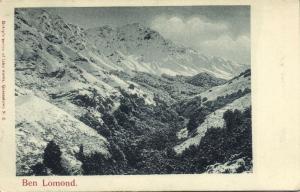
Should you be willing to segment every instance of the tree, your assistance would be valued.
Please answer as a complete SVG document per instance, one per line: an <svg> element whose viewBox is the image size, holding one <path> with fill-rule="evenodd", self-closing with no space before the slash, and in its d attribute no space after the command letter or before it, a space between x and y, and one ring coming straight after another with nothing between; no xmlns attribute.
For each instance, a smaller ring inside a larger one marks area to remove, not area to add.
<svg viewBox="0 0 300 192"><path fill-rule="evenodd" d="M133 108L133 106L129 98L126 98L124 95L124 98L121 98L120 104L119 108L121 112L128 114L130 114L132 112ZM129 95L128 97L130 97Z"/></svg>
<svg viewBox="0 0 300 192"><path fill-rule="evenodd" d="M206 115L207 111L205 109L201 108L200 108L196 110L191 116L187 125L187 128L189 132L190 132L196 129L200 124L204 122Z"/></svg>
<svg viewBox="0 0 300 192"><path fill-rule="evenodd" d="M39 163L35 164L35 165L31 167L33 174L37 176L43 176L47 175L47 170L44 164L42 163Z"/></svg>
<svg viewBox="0 0 300 192"><path fill-rule="evenodd" d="M194 130L198 127L198 123L195 118L191 118L188 123L187 126L188 131L190 132Z"/></svg>
<svg viewBox="0 0 300 192"><path fill-rule="evenodd" d="M96 152L89 155L85 156L81 162L82 162L82 166L83 174L86 175L103 175L116 174L120 172L120 170L116 163L110 159L106 159L101 153L97 152Z"/></svg>
<svg viewBox="0 0 300 192"><path fill-rule="evenodd" d="M52 139L47 145L44 151L43 159L43 163L47 168L51 169L53 174L62 175L67 173L65 171L61 164L61 158L62 152L61 154L60 148Z"/></svg>
<svg viewBox="0 0 300 192"><path fill-rule="evenodd" d="M232 110L227 110L223 115L223 117L225 121L226 127L230 134L236 127L238 127L242 122L242 117L243 119L241 111L237 110L231 111Z"/></svg>
<svg viewBox="0 0 300 192"><path fill-rule="evenodd" d="M123 152L120 148L119 146L112 142L111 143L110 148L109 148L113 158L115 160L118 162L125 162L126 160L125 156Z"/></svg>
<svg viewBox="0 0 300 192"><path fill-rule="evenodd" d="M98 153L94 153L89 156L85 157L82 161L82 164L83 174L88 175L100 175L104 174L104 169L103 171L104 165L104 159L102 155Z"/></svg>
<svg viewBox="0 0 300 192"><path fill-rule="evenodd" d="M134 89L136 87L132 84L130 84L129 87L129 89Z"/></svg>
<svg viewBox="0 0 300 192"><path fill-rule="evenodd" d="M81 161L83 160L85 156L84 155L84 151L83 146L81 143L78 153L75 154L76 159L77 159Z"/></svg>

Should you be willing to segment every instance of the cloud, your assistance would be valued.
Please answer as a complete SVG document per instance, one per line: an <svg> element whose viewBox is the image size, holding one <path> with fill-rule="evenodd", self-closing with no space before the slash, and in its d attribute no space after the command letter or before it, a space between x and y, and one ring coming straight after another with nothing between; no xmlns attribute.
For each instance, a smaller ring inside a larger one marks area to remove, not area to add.
<svg viewBox="0 0 300 192"><path fill-rule="evenodd" d="M206 40L207 39L212 39L221 34L225 31L227 31L227 27L226 25L221 23L217 24L212 23L205 21L199 17L190 17L186 19L181 18L176 16L161 16L157 17L152 21L151 26L153 29L157 30L161 33L168 38L172 38L177 41L186 41L186 44L187 43L195 38L200 39Z"/></svg>
<svg viewBox="0 0 300 192"><path fill-rule="evenodd" d="M191 47L200 51L205 54L213 56L220 56L229 59L234 60L241 63L249 64L250 54L250 40L248 36L244 35L240 35L233 38L232 36L232 32L226 23L216 22L210 21L204 17L199 15L186 18L175 16L160 15L155 18L151 23L151 27L161 33L164 37L181 44L185 46Z"/></svg>
<svg viewBox="0 0 300 192"><path fill-rule="evenodd" d="M240 63L246 64L250 64L250 41L249 37L243 35L239 36L235 39L234 39L228 35L222 35L216 39L212 40L202 41L204 42L199 43L198 50L205 54L212 55L214 55L222 57L239 62Z"/></svg>

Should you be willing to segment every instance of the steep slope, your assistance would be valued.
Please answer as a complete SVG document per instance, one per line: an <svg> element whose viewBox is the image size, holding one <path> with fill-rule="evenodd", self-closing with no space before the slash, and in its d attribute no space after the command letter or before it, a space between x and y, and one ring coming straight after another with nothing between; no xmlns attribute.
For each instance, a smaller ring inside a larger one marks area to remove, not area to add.
<svg viewBox="0 0 300 192"><path fill-rule="evenodd" d="M208 129L212 127L224 127L224 122L223 115L225 111L229 110L233 110L237 109L241 111L251 106L251 85L250 80L251 74L250 70L246 70L246 71L237 76L226 83L222 85L216 86L198 95L184 101L179 104L177 111L182 114L188 118L195 115L197 120L197 116L205 116L204 117L204 120L197 126L196 131L192 135L188 136L186 127L184 128L177 134L179 138L187 138L182 143L174 147L175 152L178 154L182 153L183 151L193 145L198 145ZM196 112L200 109L206 109L200 111L205 111L204 113L200 113ZM194 121L194 119L190 119L190 121ZM203 120L203 117L199 118Z"/></svg>
<svg viewBox="0 0 300 192"><path fill-rule="evenodd" d="M101 116L100 111L107 111L117 108L120 97L119 87L125 90L130 91L128 83L109 73L85 57L78 46L85 43L83 38L84 34L81 29L73 25L67 24L60 18L40 9L18 9L16 12L15 31L16 51L16 92L23 94L29 92L47 100L72 114L78 118L92 110L94 114L98 112L97 116ZM145 98L150 104L153 99L153 95L146 94ZM79 42L74 42L69 39L73 39ZM85 105L89 102L89 106Z"/></svg>
<svg viewBox="0 0 300 192"><path fill-rule="evenodd" d="M230 80L225 84L217 86L214 87L196 96L199 96L203 98L207 98L207 101L215 100L218 97L229 95L239 90L243 91L246 89L251 89L251 72L249 69L241 73L237 76Z"/></svg>
<svg viewBox="0 0 300 192"><path fill-rule="evenodd" d="M16 97L16 128L17 150L17 175L26 175L31 174L31 167L37 163L42 161L42 155L46 146L49 141L54 140L61 147L63 163L70 174L80 174L81 172L80 168L81 164L75 157L75 153L79 152L79 147L81 144L84 148L84 154L90 154L94 152L98 152L109 158L110 154L108 151L108 143L106 139L98 134L95 130L87 126L67 113L51 104L37 97L28 95L26 96L20 96Z"/></svg>
<svg viewBox="0 0 300 192"><path fill-rule="evenodd" d="M197 145L200 143L201 139L205 134L207 130L208 129L214 127L224 127L224 122L223 115L225 111L238 109L238 110L242 111L248 107L250 107L250 94L248 94L238 99L222 108L218 109L212 113L211 113L207 116L206 117L204 121L201 125L197 127L195 135L189 138L183 142L181 144L174 147L175 152L179 154L181 153L192 145Z"/></svg>
<svg viewBox="0 0 300 192"><path fill-rule="evenodd" d="M82 36L81 29L72 25L65 24L62 19L54 16L40 9L31 9L30 11L25 9L17 9L15 23L15 46L16 56L15 60L16 86L16 93L17 99L25 102L16 102L16 111L17 156L17 175L24 175L32 174L31 166L38 162L42 161L43 151L48 141L52 138L61 147L63 154L64 167L68 169L68 174L81 174L81 163L75 157L73 148L78 148L82 143L85 150L96 152L109 154L111 150L106 149L111 145L100 135L106 131L101 118L104 111L108 112L116 109L121 95L118 89L117 89L101 80L107 76L101 68L101 70L87 61L78 51L80 47L78 43L71 41L71 39L79 40L79 37ZM89 127L86 118L87 116L97 119L97 127ZM94 74L90 73L91 70L98 71ZM29 143L25 138L29 138Z"/></svg>
<svg viewBox="0 0 300 192"><path fill-rule="evenodd" d="M129 70L140 71L155 74L184 75L195 75L202 72L206 72L222 78L228 79L246 68L246 66L216 57L212 57L210 58L201 54L194 50L176 45L170 41L165 39L157 32L149 28L137 23L130 24L114 29L108 26L89 29L86 31L88 44L93 46L90 48L94 54L101 57L106 56L105 60L110 60L115 69L128 71ZM103 65L103 67L110 68L108 67Z"/></svg>

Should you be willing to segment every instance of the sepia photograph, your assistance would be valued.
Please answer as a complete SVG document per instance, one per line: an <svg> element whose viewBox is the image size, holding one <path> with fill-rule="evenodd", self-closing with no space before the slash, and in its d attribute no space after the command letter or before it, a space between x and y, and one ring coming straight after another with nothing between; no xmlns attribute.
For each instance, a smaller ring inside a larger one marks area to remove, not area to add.
<svg viewBox="0 0 300 192"><path fill-rule="evenodd" d="M14 8L15 72L15 120L16 154L16 176L96 175L206 174L228 174L253 173L251 91L251 65L250 6L245 5L227 6L210 6L88 7L48 7Z"/></svg>

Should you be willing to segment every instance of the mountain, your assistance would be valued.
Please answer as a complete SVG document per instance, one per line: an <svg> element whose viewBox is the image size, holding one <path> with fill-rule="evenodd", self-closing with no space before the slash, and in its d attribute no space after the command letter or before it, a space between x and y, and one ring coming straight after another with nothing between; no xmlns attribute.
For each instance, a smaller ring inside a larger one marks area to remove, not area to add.
<svg viewBox="0 0 300 192"><path fill-rule="evenodd" d="M203 147L203 141L210 140L209 134L218 135L220 130L227 130L224 114L229 111L238 109L242 119L249 119L248 111L251 106L250 98L251 90L250 84L251 78L250 70L244 70L245 66L216 57L207 57L194 50L177 45L165 39L157 32L140 24L134 23L115 28L108 26L86 29L67 23L60 17L42 9L25 9L15 9L15 72L17 163L17 175L39 175L32 167L37 163L42 163L44 150L48 143L53 140L60 147L63 166L69 175L126 174L147 174L207 172L223 169L227 162L237 162L236 158L245 159L245 166L241 169L248 172L251 167L250 154L241 152L240 156L235 156L241 148L227 152L222 160L209 159L196 169L193 162L202 157L185 154L197 146ZM249 128L248 120L238 126ZM247 148L250 143L242 143L243 148ZM221 127L211 134L212 128ZM246 133L242 133L232 137L239 137Z"/></svg>
<svg viewBox="0 0 300 192"><path fill-rule="evenodd" d="M63 43L75 50L77 54L73 53L76 58L72 58L77 62L85 62L89 61L102 68L109 70L113 69L126 71L131 70L140 71L155 74L161 74L165 73L171 75L195 75L202 72L209 73L221 78L227 79L231 78L248 67L244 65L218 57L209 57L189 48L184 47L177 45L161 36L159 33L149 28L137 23L129 24L120 27L114 28L106 26L88 29L86 30L74 25L65 23L61 17L50 14L43 10L30 10L30 13L24 13L22 18L31 26L42 32L47 40L57 45ZM31 20L26 20L27 16ZM78 54L81 55L78 60ZM23 15L19 11L18 14Z"/></svg>
<svg viewBox="0 0 300 192"><path fill-rule="evenodd" d="M107 26L90 29L87 30L88 43L93 46L91 49L95 56L105 57L113 63L117 63L117 65L112 65L115 69L124 70L132 70L145 72L153 74L186 75L195 75L204 72L223 78L227 79L232 77L248 67L231 61L230 61L217 57L208 57L194 50L177 45L161 36L159 33L149 28L137 23L133 23L122 26L115 29ZM103 50L100 52L97 50Z"/></svg>

